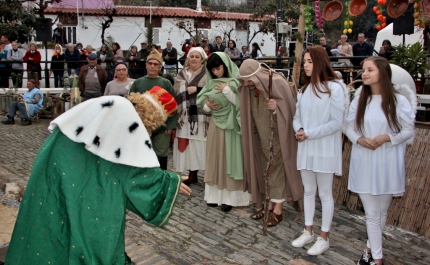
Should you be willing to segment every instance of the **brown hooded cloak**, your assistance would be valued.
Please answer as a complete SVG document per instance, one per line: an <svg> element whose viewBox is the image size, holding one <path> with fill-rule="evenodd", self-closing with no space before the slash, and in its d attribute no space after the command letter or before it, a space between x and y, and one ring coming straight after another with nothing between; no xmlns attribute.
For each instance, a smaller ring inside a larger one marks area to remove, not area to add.
<svg viewBox="0 0 430 265"><path fill-rule="evenodd" d="M262 150L259 150L259 139L258 134L254 133L254 122L251 113L251 98L254 94L242 84L246 80L251 80L260 92L263 100L269 97L269 70L263 67L256 60L248 59L243 62L240 68L238 78L242 85L238 89L240 98L241 112L242 137L244 160L244 191L250 192L252 196L252 203L256 203L257 207L261 207L265 197L265 188L263 175L266 165L262 165L260 157ZM299 211L303 211L303 187L300 173L297 169L296 157L297 155L297 143L292 123L295 112L296 104L293 94L288 83L282 75L278 73L274 73L272 79L272 98L276 100L277 104L276 117L278 133L285 173L285 198L287 202L295 207Z"/></svg>

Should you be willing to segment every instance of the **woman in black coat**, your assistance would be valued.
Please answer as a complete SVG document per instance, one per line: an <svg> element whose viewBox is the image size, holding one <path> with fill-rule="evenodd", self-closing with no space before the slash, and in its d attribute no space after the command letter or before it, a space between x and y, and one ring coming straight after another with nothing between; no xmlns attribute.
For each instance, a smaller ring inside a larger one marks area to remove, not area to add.
<svg viewBox="0 0 430 265"><path fill-rule="evenodd" d="M64 86L63 80L64 72L64 55L63 50L60 44L56 44L55 47L55 51L51 59L50 72L50 77L53 73L54 75L54 84L55 88L62 87Z"/></svg>

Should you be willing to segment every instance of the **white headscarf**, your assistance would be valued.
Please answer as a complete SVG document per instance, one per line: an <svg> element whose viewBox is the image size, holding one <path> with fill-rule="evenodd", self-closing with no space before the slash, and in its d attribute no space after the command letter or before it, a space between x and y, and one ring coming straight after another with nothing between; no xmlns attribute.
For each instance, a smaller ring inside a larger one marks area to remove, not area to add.
<svg viewBox="0 0 430 265"><path fill-rule="evenodd" d="M203 60L205 60L207 57L206 52L202 49L204 48L198 47L192 47L189 51L187 55L187 58L189 58L192 52L195 51L199 52L201 55Z"/></svg>

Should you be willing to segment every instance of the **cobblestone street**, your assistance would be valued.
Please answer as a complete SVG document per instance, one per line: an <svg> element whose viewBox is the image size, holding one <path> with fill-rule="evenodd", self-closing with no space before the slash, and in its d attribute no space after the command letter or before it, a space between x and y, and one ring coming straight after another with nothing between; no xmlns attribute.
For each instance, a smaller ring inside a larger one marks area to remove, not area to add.
<svg viewBox="0 0 430 265"><path fill-rule="evenodd" d="M199 172L199 183L191 185L193 192L191 198L180 194L169 222L165 227L161 228L149 225L129 211L127 215L126 232L126 251L136 264L279 264L299 265L314 264L352 265L356 264L364 248L367 237L363 213L346 211L342 206L336 205L330 238L330 249L322 255L315 257L305 254L312 244L307 245L303 248L292 248L291 241L299 235L303 229L303 222L293 222L296 212L288 206L284 205L283 220L279 225L268 229L268 236L263 236L260 221L253 220L248 217L255 209L248 207L233 208L231 212L225 213L218 208L207 207L204 199L204 188L202 172ZM4 183L15 183L22 188L28 179L38 149L49 134L47 128L50 120L42 120L30 126L13 125L13 126L0 125L1 142L0 147L0 188L4 189ZM393 227L387 227L385 232L384 251L386 265L395 265L416 264L423 265L430 264L430 239ZM321 205L317 203L315 230L318 234L321 223ZM168 164L172 169L171 156ZM5 258L0 255L0 261Z"/></svg>

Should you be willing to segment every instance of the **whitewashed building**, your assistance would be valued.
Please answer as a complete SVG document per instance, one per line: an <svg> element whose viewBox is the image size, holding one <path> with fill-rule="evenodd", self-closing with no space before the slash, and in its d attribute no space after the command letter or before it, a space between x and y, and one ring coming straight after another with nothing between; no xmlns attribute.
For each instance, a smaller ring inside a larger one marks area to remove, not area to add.
<svg viewBox="0 0 430 265"><path fill-rule="evenodd" d="M110 36L114 41L119 43L123 50L128 50L131 45L137 45L140 50L140 43L146 40L145 33L146 29L145 24L151 20L154 27L154 43L159 44L162 48L166 48L166 42L171 41L174 47L181 53L181 47L185 40L190 38L190 32L194 37L197 33L208 38L214 44L215 37L219 35L225 40L230 38L236 41L236 45L240 49L242 45L250 46L255 42L259 44L263 54L273 57L276 53L276 43L273 34L253 33L259 32L259 25L264 18L252 18L251 14L224 12L198 11L187 8L147 6L115 6L111 3L101 2L96 6L85 7L84 1L73 2L75 6L67 6L65 1L46 10L47 17L52 18L54 22L62 22L68 33L68 41L75 43L80 42L84 45L91 45L97 50L101 45L102 22L107 19L104 9L116 8L116 13L110 26L105 32L105 36ZM180 29L177 24L182 22L186 29Z"/></svg>

